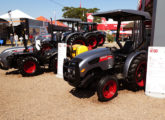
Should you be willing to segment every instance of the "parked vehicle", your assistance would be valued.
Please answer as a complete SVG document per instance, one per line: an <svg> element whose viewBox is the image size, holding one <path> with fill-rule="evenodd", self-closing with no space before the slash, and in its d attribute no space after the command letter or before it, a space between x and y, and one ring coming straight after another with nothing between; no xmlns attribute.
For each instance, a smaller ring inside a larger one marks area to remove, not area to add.
<svg viewBox="0 0 165 120"><path fill-rule="evenodd" d="M118 21L117 31L116 36L116 41L119 47L120 48L100 48L89 51L81 54L77 56L71 60L65 59L64 64L63 70L63 74L64 80L68 82L71 85L77 88L84 88L92 84L97 84L97 93L99 101L107 101L112 99L117 96L119 87L119 80L123 80L122 83L126 83L130 88L135 91L144 88L145 84L146 74L147 55L147 51L149 44L149 39L146 39L145 32L147 28L146 27L145 21L149 21L151 18L149 13L147 12L132 10L113 10L115 11L102 12L93 14L94 16L105 17L106 19L111 18L116 21ZM127 40L123 46L119 40L121 21L134 21L134 27L131 40ZM121 74L121 79L117 79L117 74Z"/></svg>
<svg viewBox="0 0 165 120"><path fill-rule="evenodd" d="M6 70L13 68L14 68L18 69L23 76L33 76L39 74L41 69L41 66L45 66L48 65L51 70L56 71L57 67L57 53L56 42L51 40L51 35L41 35L36 39L36 43L35 46L17 47L9 48L3 51L0 55L0 68Z"/></svg>

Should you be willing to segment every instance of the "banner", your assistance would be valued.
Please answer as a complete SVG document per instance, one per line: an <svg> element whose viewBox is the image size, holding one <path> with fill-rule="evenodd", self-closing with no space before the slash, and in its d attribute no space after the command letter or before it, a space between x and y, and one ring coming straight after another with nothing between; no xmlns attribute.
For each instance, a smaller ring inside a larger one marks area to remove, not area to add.
<svg viewBox="0 0 165 120"><path fill-rule="evenodd" d="M153 96L151 97L165 98L165 47L149 47L148 56L147 72L146 85L146 89L145 91L146 95Z"/></svg>
<svg viewBox="0 0 165 120"><path fill-rule="evenodd" d="M92 15L92 13L88 13L86 14L87 16L87 22L93 22L94 18Z"/></svg>
<svg viewBox="0 0 165 120"><path fill-rule="evenodd" d="M65 57L66 59L67 48L67 44L65 43L58 43L58 59L57 64L58 62L57 67L57 77L62 78L63 78L63 64Z"/></svg>

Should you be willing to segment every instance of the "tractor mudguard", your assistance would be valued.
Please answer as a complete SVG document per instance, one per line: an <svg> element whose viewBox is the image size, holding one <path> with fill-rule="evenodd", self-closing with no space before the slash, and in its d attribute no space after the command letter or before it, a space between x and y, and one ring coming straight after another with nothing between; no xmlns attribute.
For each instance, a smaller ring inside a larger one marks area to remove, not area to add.
<svg viewBox="0 0 165 120"><path fill-rule="evenodd" d="M106 32L100 31L96 31L92 32L98 35L104 35L102 36L106 37Z"/></svg>
<svg viewBox="0 0 165 120"><path fill-rule="evenodd" d="M79 36L83 34L79 32L75 32L70 34L66 37L65 41L67 44L67 41L73 36L77 36L75 35Z"/></svg>
<svg viewBox="0 0 165 120"><path fill-rule="evenodd" d="M123 71L124 78L127 78L128 74L128 71L132 61L133 61L134 58L141 54L145 54L147 57L147 52L144 50L140 51L137 51L130 54L127 58L124 66Z"/></svg>
<svg viewBox="0 0 165 120"><path fill-rule="evenodd" d="M89 33L85 33L83 36L86 38L88 36L92 35L96 35L96 34L92 32L87 32Z"/></svg>

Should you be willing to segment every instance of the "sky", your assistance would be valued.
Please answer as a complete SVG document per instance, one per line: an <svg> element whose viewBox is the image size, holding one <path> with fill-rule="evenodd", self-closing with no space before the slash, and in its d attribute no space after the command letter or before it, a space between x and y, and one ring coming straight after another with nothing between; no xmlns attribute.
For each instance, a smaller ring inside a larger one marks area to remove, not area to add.
<svg viewBox="0 0 165 120"><path fill-rule="evenodd" d="M80 5L80 0L2 0L1 3L0 11L0 15L1 15L8 12L6 11L18 9L22 11L35 18L41 16L43 16L49 19L50 19L51 16L54 19L58 19L62 18L62 13L63 15L62 9L64 6L75 7L79 7ZM95 7L100 9L100 11L105 11L117 9L137 9L138 4L138 0L81 0L81 6L85 8L95 8Z"/></svg>

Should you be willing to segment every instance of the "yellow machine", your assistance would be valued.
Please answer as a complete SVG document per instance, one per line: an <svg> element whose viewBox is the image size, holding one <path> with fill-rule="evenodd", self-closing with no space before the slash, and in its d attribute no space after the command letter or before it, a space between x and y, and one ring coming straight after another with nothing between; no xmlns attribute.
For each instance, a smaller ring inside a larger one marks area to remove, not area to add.
<svg viewBox="0 0 165 120"><path fill-rule="evenodd" d="M84 52L88 51L88 47L83 45L76 44L72 46L72 58L73 58L78 55Z"/></svg>

